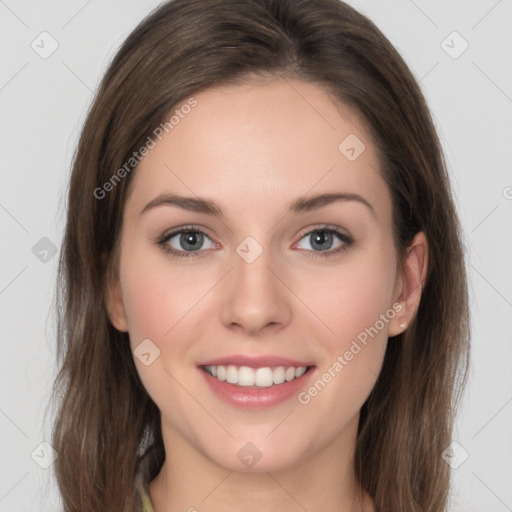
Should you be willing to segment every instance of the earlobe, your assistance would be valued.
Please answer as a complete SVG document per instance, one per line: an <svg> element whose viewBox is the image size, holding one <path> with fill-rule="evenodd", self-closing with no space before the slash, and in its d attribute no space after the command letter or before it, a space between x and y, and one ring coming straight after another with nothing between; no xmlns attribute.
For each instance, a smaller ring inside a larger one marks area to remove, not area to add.
<svg viewBox="0 0 512 512"><path fill-rule="evenodd" d="M119 280L117 280L109 284L105 293L105 302L109 318L114 327L121 332L128 332L128 327L124 305Z"/></svg>
<svg viewBox="0 0 512 512"><path fill-rule="evenodd" d="M402 307L401 311L393 320L390 324L388 332L388 336L395 336L404 331L413 320L416 314L421 298L422 291L424 286L428 267L428 243L426 237L423 232L418 232L407 250L403 265L403 270L401 275L397 281L398 285L396 291L397 297L396 302L400 303Z"/></svg>

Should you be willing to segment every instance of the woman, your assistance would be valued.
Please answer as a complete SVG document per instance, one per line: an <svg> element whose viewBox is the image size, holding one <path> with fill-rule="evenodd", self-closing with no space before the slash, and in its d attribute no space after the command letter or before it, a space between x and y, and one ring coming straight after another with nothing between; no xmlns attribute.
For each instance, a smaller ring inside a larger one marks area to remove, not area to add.
<svg viewBox="0 0 512 512"><path fill-rule="evenodd" d="M429 511L446 511L450 469L440 455L450 443L454 413L466 375L469 332L466 279L460 231L440 146L426 103L409 69L385 37L369 20L341 1L267 0L176 0L162 5L132 32L109 66L84 126L71 175L67 224L60 265L59 375L54 386L61 403L52 442L59 455L54 467L66 510L236 510L256 510Z"/></svg>

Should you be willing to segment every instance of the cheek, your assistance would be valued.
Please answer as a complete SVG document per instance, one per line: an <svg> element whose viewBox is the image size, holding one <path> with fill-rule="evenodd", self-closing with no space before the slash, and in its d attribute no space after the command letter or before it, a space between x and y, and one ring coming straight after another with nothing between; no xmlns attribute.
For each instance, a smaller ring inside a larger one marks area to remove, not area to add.
<svg viewBox="0 0 512 512"><path fill-rule="evenodd" d="M370 251L362 251L353 254L338 265L315 275L313 286L309 285L302 293L307 297L312 310L318 312L318 317L322 319L331 332L331 336L326 336L331 349L341 350L361 333L376 325L382 338L387 338L388 321L395 315L391 302L396 277L394 253L392 248L381 246L380 250ZM387 315L383 324L380 319L382 314Z"/></svg>
<svg viewBox="0 0 512 512"><path fill-rule="evenodd" d="M134 246L131 252L127 243L126 255L121 262L120 271L123 293L123 299L128 323L129 331L134 343L140 338L149 338L159 344L169 335L170 331L184 319L204 293L206 285L202 286L203 278L200 273L194 274L192 280L190 271L185 272L177 265L173 266L166 259L165 254L160 254L153 249L146 248L141 250Z"/></svg>
<svg viewBox="0 0 512 512"><path fill-rule="evenodd" d="M329 427L334 432L340 423L356 414L372 390L381 368L388 341L388 324L397 313L390 302L393 293L396 271L394 251L391 245L382 244L375 251L362 251L339 267L339 271L330 273L316 282L317 290L323 285L324 293L320 296L317 291L318 302L313 306L332 332L323 338L325 354L316 379L311 387L305 390L299 400L315 417L328 414L339 421Z"/></svg>
<svg viewBox="0 0 512 512"><path fill-rule="evenodd" d="M347 418L357 413L371 391L381 368L387 345L389 323L397 314L390 301L392 297L396 274L395 254L392 246L382 243L373 250L362 250L346 258L339 266L318 274L314 281L314 286L310 286L301 292L309 296L311 308L329 329L323 329L326 334L321 339L323 352L322 363L318 370L318 378L314 387L306 390L302 404L314 400L313 408L323 409L322 414L335 413L338 418ZM319 400L315 399L316 395L323 395Z"/></svg>
<svg viewBox="0 0 512 512"><path fill-rule="evenodd" d="M167 413L176 412L187 406L188 397L183 394L177 381L182 382L191 341L191 323L200 310L196 305L211 285L204 275L183 271L183 267L169 263L164 253L161 254L139 242L139 246L127 242L120 264L120 273L125 311L127 317L130 341L137 370L146 390L158 406L167 410ZM137 357L137 347L148 338L152 343L145 342L145 352L150 352L152 361L147 365ZM173 396L173 400L169 400L169 396Z"/></svg>

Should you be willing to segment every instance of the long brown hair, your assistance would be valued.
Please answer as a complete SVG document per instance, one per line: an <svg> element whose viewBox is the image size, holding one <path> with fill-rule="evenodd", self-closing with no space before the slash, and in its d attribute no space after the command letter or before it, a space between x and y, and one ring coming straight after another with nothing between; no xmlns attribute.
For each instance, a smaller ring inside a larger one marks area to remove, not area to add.
<svg viewBox="0 0 512 512"><path fill-rule="evenodd" d="M123 208L136 165L126 166L132 156L167 118L171 111L197 93L213 85L239 83L254 77L283 77L316 83L328 89L341 102L358 110L378 149L382 174L392 194L395 244L400 261L417 231L424 231L429 244L428 273L415 319L405 332L389 343L381 374L361 411L354 469L362 488L370 494L378 512L440 512L446 509L450 478L449 468L440 455L450 443L454 417L466 379L469 350L468 298L462 237L442 152L426 102L410 70L388 40L370 20L338 0L176 0L160 6L132 32L110 63L83 127L73 165L67 202L67 222L60 259L57 291L59 372L55 382L53 400L59 404L51 443L59 455L54 468L66 512L135 511L134 477L143 452L150 455L152 477L157 474L165 458L158 410L141 383L135 367L127 333L118 332L109 321L104 296L120 233ZM124 166L126 173L114 182L112 176Z"/></svg>

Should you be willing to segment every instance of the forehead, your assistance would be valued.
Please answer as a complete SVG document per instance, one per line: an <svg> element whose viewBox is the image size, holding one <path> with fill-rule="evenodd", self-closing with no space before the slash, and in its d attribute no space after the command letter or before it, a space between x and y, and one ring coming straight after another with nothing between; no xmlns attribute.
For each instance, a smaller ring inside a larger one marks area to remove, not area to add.
<svg viewBox="0 0 512 512"><path fill-rule="evenodd" d="M234 212L241 201L260 210L288 203L300 196L329 191L339 191L362 194L384 218L390 218L391 200L387 186L380 176L378 159L374 145L355 111L336 102L323 87L316 84L281 79L263 83L214 87L194 95L197 105L192 109L184 109L180 113L180 104L175 107L168 117L179 110L172 127L143 159L136 170L130 200L135 207L142 209L146 203L162 192L170 192L193 196L209 197Z"/></svg>

